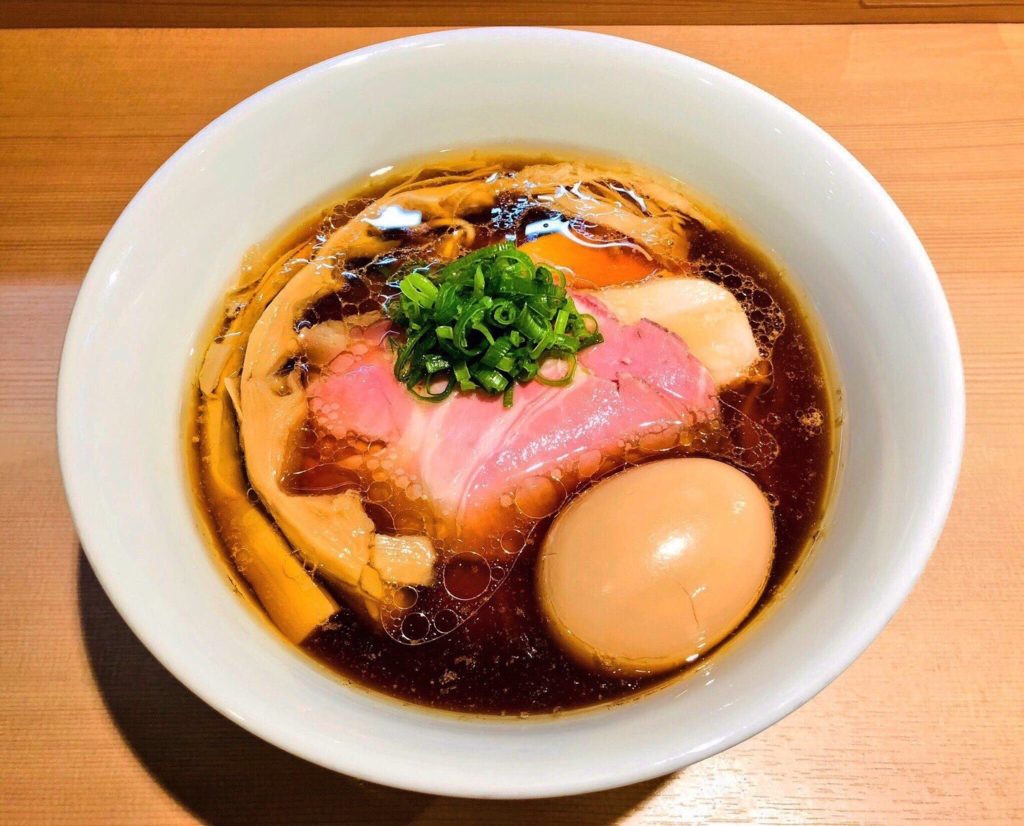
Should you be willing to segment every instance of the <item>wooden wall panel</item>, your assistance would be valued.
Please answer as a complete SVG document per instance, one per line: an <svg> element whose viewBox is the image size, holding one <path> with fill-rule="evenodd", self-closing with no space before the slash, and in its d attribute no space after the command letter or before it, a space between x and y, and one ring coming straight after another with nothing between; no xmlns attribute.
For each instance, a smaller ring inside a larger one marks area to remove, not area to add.
<svg viewBox="0 0 1024 826"><path fill-rule="evenodd" d="M1024 21L1023 0L575 0L566 3L549 0L278 0L66 0L6 0L0 4L0 27L227 27L517 25L790 24L928 22L1001 22Z"/></svg>

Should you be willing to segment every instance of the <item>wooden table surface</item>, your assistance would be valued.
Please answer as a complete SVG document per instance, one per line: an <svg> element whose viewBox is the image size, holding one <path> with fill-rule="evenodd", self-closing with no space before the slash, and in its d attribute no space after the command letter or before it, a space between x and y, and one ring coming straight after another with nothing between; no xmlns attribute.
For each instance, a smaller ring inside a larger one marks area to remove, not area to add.
<svg viewBox="0 0 1024 826"><path fill-rule="evenodd" d="M852 668L800 711L744 744L671 777L607 793L518 804L444 799L388 790L316 769L243 732L192 696L147 653L107 601L80 550L62 494L54 438L55 381L64 327L81 280L100 241L132 194L173 150L214 116L273 80L327 56L410 32L396 29L30 30L0 32L0 687L0 823L326 823L604 823L998 823L1024 820L1024 333L1024 25L977 25L625 28L613 30L709 60L762 86L820 123L855 153L892 194L924 240L951 302L963 349L968 389L968 438L959 490L944 536L919 586L886 631Z"/></svg>

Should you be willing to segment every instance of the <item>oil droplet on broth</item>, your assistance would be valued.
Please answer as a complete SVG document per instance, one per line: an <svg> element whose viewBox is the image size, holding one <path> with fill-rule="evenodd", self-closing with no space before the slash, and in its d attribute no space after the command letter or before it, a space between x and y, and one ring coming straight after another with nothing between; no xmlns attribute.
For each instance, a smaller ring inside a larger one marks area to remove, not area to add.
<svg viewBox="0 0 1024 826"><path fill-rule="evenodd" d="M403 637L409 642L416 643L423 641L428 637L431 629L431 621L425 614L417 612L406 615L403 619L401 625L401 632Z"/></svg>
<svg viewBox="0 0 1024 826"><path fill-rule="evenodd" d="M509 530L502 534L500 541L500 545L504 553L510 556L518 554L526 545L527 537L520 530Z"/></svg>
<svg viewBox="0 0 1024 826"><path fill-rule="evenodd" d="M449 608L445 608L438 612L434 617L433 623L436 630L439 634L444 635L449 633L457 628L461 624L462 620L457 613Z"/></svg>
<svg viewBox="0 0 1024 826"><path fill-rule="evenodd" d="M419 598L419 594L415 588L409 586L405 586L395 591L392 598L395 606L402 610L409 610L415 606Z"/></svg>
<svg viewBox="0 0 1024 826"><path fill-rule="evenodd" d="M566 497L566 491L562 484L548 476L529 476L517 488L514 494L514 500L517 507L522 514L531 519L542 519L554 513Z"/></svg>
<svg viewBox="0 0 1024 826"><path fill-rule="evenodd" d="M489 564L481 555L471 552L465 552L457 555L445 563L442 577L446 591L455 599L463 601L475 599L485 593L491 581L491 573Z"/></svg>

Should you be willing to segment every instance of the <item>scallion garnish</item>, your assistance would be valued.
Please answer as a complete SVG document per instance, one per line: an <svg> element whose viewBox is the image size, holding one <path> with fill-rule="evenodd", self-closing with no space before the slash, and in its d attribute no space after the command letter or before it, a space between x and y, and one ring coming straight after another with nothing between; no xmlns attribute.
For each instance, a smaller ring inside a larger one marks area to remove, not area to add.
<svg viewBox="0 0 1024 826"><path fill-rule="evenodd" d="M494 396L502 395L506 408L512 406L514 384L536 380L558 387L572 382L578 352L603 340L593 316L579 313L561 278L507 242L477 250L432 272L417 267L399 280L399 292L386 308L393 323L405 332L405 340L396 346L395 377L416 395L428 401L441 401L456 390L462 392L483 391ZM553 380L540 373L540 364L549 359L565 362L564 374Z"/></svg>

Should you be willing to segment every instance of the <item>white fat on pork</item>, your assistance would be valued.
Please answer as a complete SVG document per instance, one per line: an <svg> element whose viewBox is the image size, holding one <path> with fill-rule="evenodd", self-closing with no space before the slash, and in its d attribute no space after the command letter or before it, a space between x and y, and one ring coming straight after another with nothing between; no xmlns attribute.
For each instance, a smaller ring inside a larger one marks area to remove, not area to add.
<svg viewBox="0 0 1024 826"><path fill-rule="evenodd" d="M739 301L726 289L707 280L696 278L664 277L651 279L637 284L608 287L591 293L600 301L624 324L635 323L642 319L647 319L678 335L697 359L707 368L717 387L722 388L749 377L760 356L748 319Z"/></svg>

